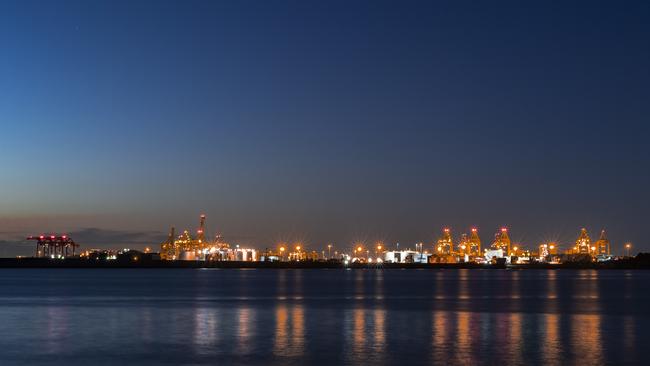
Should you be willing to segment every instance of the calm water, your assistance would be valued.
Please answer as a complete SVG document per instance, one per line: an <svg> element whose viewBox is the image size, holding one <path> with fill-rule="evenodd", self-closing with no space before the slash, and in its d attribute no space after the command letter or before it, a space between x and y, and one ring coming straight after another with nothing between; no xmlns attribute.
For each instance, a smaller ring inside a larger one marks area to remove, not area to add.
<svg viewBox="0 0 650 366"><path fill-rule="evenodd" d="M650 364L650 271L434 270L167 270L0 269L0 364L109 365L176 364L199 365L226 364L254 365L427 364Z"/></svg>

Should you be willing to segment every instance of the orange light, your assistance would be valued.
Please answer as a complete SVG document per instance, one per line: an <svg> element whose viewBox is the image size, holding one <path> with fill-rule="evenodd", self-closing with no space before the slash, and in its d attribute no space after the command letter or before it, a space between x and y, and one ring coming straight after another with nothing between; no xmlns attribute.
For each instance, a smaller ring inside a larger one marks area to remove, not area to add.
<svg viewBox="0 0 650 366"><path fill-rule="evenodd" d="M358 252L362 251L362 247L360 246L358 246L357 249L357 251L360 251Z"/></svg>

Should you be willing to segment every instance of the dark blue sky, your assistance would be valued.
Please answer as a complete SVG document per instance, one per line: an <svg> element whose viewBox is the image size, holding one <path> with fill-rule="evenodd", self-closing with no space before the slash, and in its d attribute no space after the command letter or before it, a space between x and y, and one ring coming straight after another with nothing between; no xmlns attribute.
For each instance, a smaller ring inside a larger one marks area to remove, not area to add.
<svg viewBox="0 0 650 366"><path fill-rule="evenodd" d="M650 5L644 1L590 1L580 2L516 1L468 2L238 1L233 3L206 1L22 1L0 3L0 238L7 246L26 234L52 231L78 233L87 246L141 244L162 239L168 226L195 228L198 214L208 213L209 230L241 243L264 247L280 239L306 241L310 248L320 249L328 240L343 248L355 240L385 240L409 245L417 241L432 242L446 225L457 235L476 224L485 243L502 224L510 227L513 238L531 247L546 239L572 242L584 225L595 235L604 226L616 247L629 240L639 249L650 250L645 230L650 217L650 155L648 151L650 112Z"/></svg>

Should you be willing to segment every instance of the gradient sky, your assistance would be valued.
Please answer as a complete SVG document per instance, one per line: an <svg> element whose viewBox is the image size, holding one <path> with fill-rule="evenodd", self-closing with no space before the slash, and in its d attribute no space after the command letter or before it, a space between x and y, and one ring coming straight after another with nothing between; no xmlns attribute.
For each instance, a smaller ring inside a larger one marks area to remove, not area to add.
<svg viewBox="0 0 650 366"><path fill-rule="evenodd" d="M531 247L549 239L572 243L583 226L594 236L606 227L615 250L628 240L639 250L650 250L647 234L650 200L650 4L646 1L493 1L477 4L473 1L231 1L61 1L1 2L0 13L0 255L30 254L33 245L17 243L25 235L56 231L74 234L84 247L140 247L161 241L169 227L195 229L200 212L208 214L208 229L238 243L266 247L279 240L302 240L318 251L330 240L341 249L356 240L382 240L407 246L417 241L432 242L446 226L457 236L477 225L485 243L502 224L510 227L512 238Z"/></svg>

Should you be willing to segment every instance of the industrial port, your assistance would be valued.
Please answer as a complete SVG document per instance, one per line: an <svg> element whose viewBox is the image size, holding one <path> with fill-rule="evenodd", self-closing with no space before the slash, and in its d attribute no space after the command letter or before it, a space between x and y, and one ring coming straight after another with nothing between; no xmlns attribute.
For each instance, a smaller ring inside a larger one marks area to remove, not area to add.
<svg viewBox="0 0 650 366"><path fill-rule="evenodd" d="M202 268L561 268L565 267L624 268L643 266L647 258L644 254L634 257L630 256L631 243L620 244L621 255L613 255L612 246L605 230L601 230L597 240L592 240L586 228L580 229L575 242L565 245L555 242L541 243L532 248L511 241L508 227L498 228L489 244L483 245L477 228L471 228L456 240L450 228L444 228L436 241L427 244L420 242L408 247L380 242L370 244L357 241L341 249L329 242L320 251L308 248L304 243L278 243L262 250L228 242L219 233L210 238L206 232L206 215L200 215L198 227L193 235L190 230L184 230L178 235L173 225L163 243L154 243L142 250L124 248L118 250L96 249L80 249L80 245L67 235L47 234L28 236L27 240L36 242L34 256L0 260L0 267L125 267Z"/></svg>

